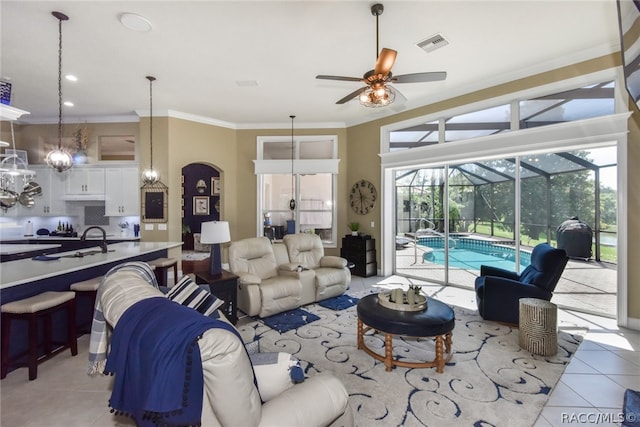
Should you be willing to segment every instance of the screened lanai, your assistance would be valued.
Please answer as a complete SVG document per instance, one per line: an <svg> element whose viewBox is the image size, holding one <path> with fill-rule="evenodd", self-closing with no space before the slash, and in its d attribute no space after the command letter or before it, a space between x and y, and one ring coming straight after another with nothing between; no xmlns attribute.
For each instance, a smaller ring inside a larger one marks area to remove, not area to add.
<svg viewBox="0 0 640 427"><path fill-rule="evenodd" d="M574 252L554 295L554 301L589 312L615 313L616 265L617 258L616 241L616 146L611 146L567 152L540 153L509 158L479 161L435 167L402 170L396 171L396 272L471 288L482 264L487 264L512 270L521 270L529 264L529 254L536 244L543 242ZM575 245L584 247L575 253ZM573 224L568 232L567 224Z"/></svg>
<svg viewBox="0 0 640 427"><path fill-rule="evenodd" d="M544 242L573 251L575 246L584 246L570 260L551 300L562 306L615 317L617 282L617 141L590 143L589 138L597 133L575 131L576 139L584 139L585 144L562 150L548 145L543 149L527 152L526 134L544 129L550 141L560 138L551 128L567 129L568 122L583 121L614 114L616 101L614 81L603 79L601 83L587 84L535 97L525 95L487 108L457 112L392 129L389 133L389 153L409 165L413 160L398 156L418 149L414 167L393 168L395 191L395 273L458 286L472 287L482 264L520 271L528 265L530 252L537 243ZM486 140L505 138L516 145L512 152L520 155L486 160L486 150L473 148L472 143L491 149ZM420 160L434 165L429 148L450 147L447 152L453 158L479 159L471 161L443 161L435 166L421 167ZM585 129L584 124L572 129ZM456 141L465 141L460 147Z"/></svg>

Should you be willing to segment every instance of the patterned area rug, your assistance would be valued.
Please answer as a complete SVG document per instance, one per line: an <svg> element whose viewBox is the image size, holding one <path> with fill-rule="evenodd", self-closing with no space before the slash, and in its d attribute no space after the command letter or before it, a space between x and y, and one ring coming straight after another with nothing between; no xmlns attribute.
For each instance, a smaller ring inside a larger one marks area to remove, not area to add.
<svg viewBox="0 0 640 427"><path fill-rule="evenodd" d="M300 359L306 374L310 376L318 372L329 371L341 379L347 390L357 426L519 426L533 425L563 371L582 340L581 336L560 332L558 339L558 354L551 357L537 356L521 349L518 342L518 329L484 320L474 311L455 307L456 325L453 334L454 355L441 375L434 369L413 369L397 367L390 372L385 372L385 366L356 347L356 305L339 312L313 304L304 308L318 316L319 320L281 334L257 320L240 327L243 338L260 340L260 351L282 351L291 353ZM429 339L394 338L394 356L413 361L433 360L434 356L434 341ZM383 339L378 335L365 337L369 347L383 353ZM507 418L506 414L518 415Z"/></svg>
<svg viewBox="0 0 640 427"><path fill-rule="evenodd" d="M319 317L300 308L295 309L267 317L262 319L262 322L271 328L281 333L284 333L320 319Z"/></svg>

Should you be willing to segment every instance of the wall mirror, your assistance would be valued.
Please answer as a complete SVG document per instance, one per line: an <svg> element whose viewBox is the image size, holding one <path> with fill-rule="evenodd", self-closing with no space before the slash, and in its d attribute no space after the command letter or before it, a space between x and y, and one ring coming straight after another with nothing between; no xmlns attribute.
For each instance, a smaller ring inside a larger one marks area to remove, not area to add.
<svg viewBox="0 0 640 427"><path fill-rule="evenodd" d="M120 136L98 136L98 157L100 161L135 161L135 137L132 135L122 135Z"/></svg>

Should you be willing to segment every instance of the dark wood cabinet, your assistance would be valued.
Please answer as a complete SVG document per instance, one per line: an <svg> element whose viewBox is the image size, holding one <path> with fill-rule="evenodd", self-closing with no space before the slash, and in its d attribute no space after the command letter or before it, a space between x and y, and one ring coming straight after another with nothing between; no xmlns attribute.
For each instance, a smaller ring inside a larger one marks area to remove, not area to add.
<svg viewBox="0 0 640 427"><path fill-rule="evenodd" d="M346 235L342 240L341 256L351 262L355 264L351 271L354 275L362 277L369 277L377 274L377 265L376 258L375 239L370 238L370 236L356 236Z"/></svg>
<svg viewBox="0 0 640 427"><path fill-rule="evenodd" d="M235 325L238 321L237 310L237 286L238 276L235 275L225 270L222 270L222 274L218 276L211 276L208 271L200 271L195 273L197 284L208 284L212 294L225 301L220 309L231 323Z"/></svg>

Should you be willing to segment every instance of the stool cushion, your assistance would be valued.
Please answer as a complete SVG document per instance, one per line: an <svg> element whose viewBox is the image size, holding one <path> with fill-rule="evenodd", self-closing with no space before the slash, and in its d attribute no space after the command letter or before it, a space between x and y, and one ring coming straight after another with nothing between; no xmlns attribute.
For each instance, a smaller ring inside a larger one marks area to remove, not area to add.
<svg viewBox="0 0 640 427"><path fill-rule="evenodd" d="M177 259L173 258L159 258L149 262L150 265L157 267L169 267L177 264Z"/></svg>
<svg viewBox="0 0 640 427"><path fill-rule="evenodd" d="M73 299L75 298L75 292L71 291L56 292L52 291L48 291L37 295L24 299L8 303L1 306L1 311L5 313L12 313L16 314L29 313L35 313L58 305Z"/></svg>
<svg viewBox="0 0 640 427"><path fill-rule="evenodd" d="M94 278L79 282L74 283L70 285L70 289L73 291L87 292L92 291L97 291L102 279L102 275Z"/></svg>

